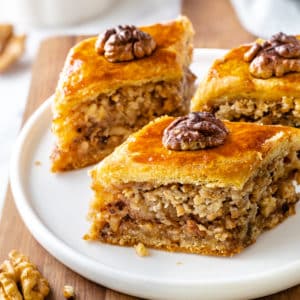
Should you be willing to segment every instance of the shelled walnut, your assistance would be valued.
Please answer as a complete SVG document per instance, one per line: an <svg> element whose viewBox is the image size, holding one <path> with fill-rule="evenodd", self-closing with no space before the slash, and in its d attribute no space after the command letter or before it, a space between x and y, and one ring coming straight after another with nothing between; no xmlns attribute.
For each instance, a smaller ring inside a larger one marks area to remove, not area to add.
<svg viewBox="0 0 300 300"><path fill-rule="evenodd" d="M0 54L2 53L5 47L5 46L10 38L12 37L13 33L13 26L10 24L3 24L1 25L0 26Z"/></svg>
<svg viewBox="0 0 300 300"><path fill-rule="evenodd" d="M216 118L212 113L206 112L192 112L186 116L180 117L176 119L164 130L162 142L165 147L172 150L195 150L213 147L223 144L228 134L228 131L222 121Z"/></svg>
<svg viewBox="0 0 300 300"><path fill-rule="evenodd" d="M120 25L115 28L108 29L101 35L97 39L95 47L97 52L102 55L103 54L108 61L113 62L119 62L128 61L143 57L148 56L152 54L156 47L156 43L152 37L152 36L147 33L142 31L136 27L132 25Z"/></svg>
<svg viewBox="0 0 300 300"><path fill-rule="evenodd" d="M7 300L42 300L49 294L50 290L49 285L47 281L41 274L38 270L36 266L30 261L28 257L13 249L9 254L9 259L4 261L0 267L0 299Z"/></svg>
<svg viewBox="0 0 300 300"><path fill-rule="evenodd" d="M273 76L280 77L287 73L292 72L300 72L300 41L294 36L285 34L281 32L272 36L271 39L266 41L261 44L255 42L250 49L244 54L244 61L251 62L249 68L250 73L255 77L264 79L269 78Z"/></svg>
<svg viewBox="0 0 300 300"><path fill-rule="evenodd" d="M67 299L75 299L75 294L74 287L70 285L65 285L63 288L63 296Z"/></svg>
<svg viewBox="0 0 300 300"><path fill-rule="evenodd" d="M13 26L10 24L0 24L0 73L5 71L16 61L20 58L24 51L25 46L25 42L26 36L24 35L17 36L15 35L14 34Z"/></svg>

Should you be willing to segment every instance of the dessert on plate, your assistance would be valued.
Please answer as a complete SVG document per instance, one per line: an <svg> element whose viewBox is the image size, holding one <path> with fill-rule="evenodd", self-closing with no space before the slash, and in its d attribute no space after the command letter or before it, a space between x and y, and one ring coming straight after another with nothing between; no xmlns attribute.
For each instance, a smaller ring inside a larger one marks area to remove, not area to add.
<svg viewBox="0 0 300 300"><path fill-rule="evenodd" d="M90 173L94 192L94 198L90 206L89 218L92 223L90 230L85 239L120 245L136 245L141 243L147 247L174 251L223 256L229 256L239 252L254 242L262 232L275 226L291 215L295 214L295 204L300 199L293 184L300 167L299 157L300 143L300 134L299 129L281 126L266 126L253 123L221 121L215 118L213 114L197 112L179 118L164 116L156 119L132 135L111 154L94 167Z"/></svg>
<svg viewBox="0 0 300 300"><path fill-rule="evenodd" d="M264 124L279 124L300 127L300 36L290 36L283 33L277 33L270 40L264 41L259 39L255 43L241 46L231 50L222 58L218 59L214 62L205 78L200 84L192 100L191 107L191 111L197 111L202 110L212 112L218 117L232 121L245 121L256 122Z"/></svg>
<svg viewBox="0 0 300 300"><path fill-rule="evenodd" d="M71 49L68 55L54 95L52 130L56 139L56 146L51 156L53 171L61 171L79 168L95 163L102 159L127 138L129 134L138 129L156 117L164 114L179 115L186 113L189 108L189 100L192 94L195 77L189 69L192 57L193 46L192 42L194 33L191 22L183 16L172 21L138 28L129 24L109 29L98 37L92 37L81 42Z"/></svg>

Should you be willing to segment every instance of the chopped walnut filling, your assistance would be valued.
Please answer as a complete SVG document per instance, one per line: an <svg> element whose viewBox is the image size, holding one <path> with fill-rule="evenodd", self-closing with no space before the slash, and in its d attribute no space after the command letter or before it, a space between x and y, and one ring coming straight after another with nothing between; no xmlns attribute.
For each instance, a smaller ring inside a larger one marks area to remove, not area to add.
<svg viewBox="0 0 300 300"><path fill-rule="evenodd" d="M0 299L29 300L42 300L48 295L50 291L49 284L45 278L41 274L33 263L30 262L29 258L17 251L15 249L9 253L9 260L4 261L0 268Z"/></svg>
<svg viewBox="0 0 300 300"><path fill-rule="evenodd" d="M162 141L164 146L169 149L176 150L195 150L202 149L210 147L214 147L223 144L227 135L228 135L228 131L225 126L221 120L215 118L214 114L207 112L192 112L186 116L177 118L164 130L163 137Z"/></svg>
<svg viewBox="0 0 300 300"><path fill-rule="evenodd" d="M230 100L222 104L219 104L209 109L215 113L216 117L232 121L238 121L255 122L267 125L272 124L279 124L289 126L300 127L300 99L293 97L287 97L283 96L281 101L271 101L267 102L262 100L260 101L246 98Z"/></svg>
<svg viewBox="0 0 300 300"><path fill-rule="evenodd" d="M152 36L147 33L140 30L136 27L132 25L120 25L115 28L109 29L99 36L96 42L96 50L99 54L103 54L108 61L113 62L119 62L128 61L147 56L151 55L156 48L156 44Z"/></svg>
<svg viewBox="0 0 300 300"><path fill-rule="evenodd" d="M158 82L157 84L150 83L140 87L125 87L118 90L110 96L106 95L100 95L96 100L81 106L76 114L72 116L71 124L76 127L76 131L80 134L82 138L76 137L75 145L81 144L79 151L86 152L94 144L98 147L102 145L104 147L110 143L117 145L127 138L130 133L146 124L150 120L165 113L174 114L179 114L185 109L187 109L187 102L180 97L183 88L181 84ZM89 145L84 142L88 141Z"/></svg>
<svg viewBox="0 0 300 300"><path fill-rule="evenodd" d="M244 56L244 61L251 62L250 67L250 73L254 76L258 78L269 78L273 76L280 77L287 73L292 72L300 72L300 41L294 36L284 34L280 32L274 35L273 35L271 39L266 41L262 44L254 43L252 47L246 52Z"/></svg>

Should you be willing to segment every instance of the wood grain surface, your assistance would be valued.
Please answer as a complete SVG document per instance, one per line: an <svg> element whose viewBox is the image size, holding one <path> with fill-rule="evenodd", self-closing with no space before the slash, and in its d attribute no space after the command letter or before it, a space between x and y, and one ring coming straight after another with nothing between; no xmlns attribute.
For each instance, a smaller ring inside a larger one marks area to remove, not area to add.
<svg viewBox="0 0 300 300"><path fill-rule="evenodd" d="M182 14L187 15L192 21L196 32L195 41L195 47L206 48L231 48L243 43L251 42L255 37L242 28L232 7L229 0L186 0L182 2Z"/></svg>
<svg viewBox="0 0 300 300"><path fill-rule="evenodd" d="M73 285L77 295L76 299L99 300L116 300L137 299L133 297L124 295L93 283L83 278L64 266L49 254L38 244L27 230L18 213L14 204L10 188L8 188L4 207L0 224L0 261L6 259L8 252L12 249L17 249L26 254L37 264L39 268L46 278L48 278L51 286L51 294L47 299L51 300L56 299L63 299L62 292L63 285L68 284ZM190 17L196 30L195 47L206 47L227 48L232 47L238 44L251 41L253 37L243 29L240 25L228 0L213 0L209 1L201 0L187 0L182 2L182 13ZM42 42L32 70L32 78L28 100L23 120L23 124L42 102L53 93L57 82L58 76L69 48L83 38L81 37L69 37L58 37L48 39ZM266 300L281 300L300 299L300 286L298 286L274 295L260 298Z"/></svg>

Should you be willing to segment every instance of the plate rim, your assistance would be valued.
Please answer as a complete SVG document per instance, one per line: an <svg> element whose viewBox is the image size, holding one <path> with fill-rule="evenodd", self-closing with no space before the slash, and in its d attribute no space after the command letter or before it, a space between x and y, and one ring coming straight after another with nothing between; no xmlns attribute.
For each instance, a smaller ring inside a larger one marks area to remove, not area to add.
<svg viewBox="0 0 300 300"><path fill-rule="evenodd" d="M108 273L113 277L117 276L119 280L126 282L134 280L137 284L154 284L158 286L172 286L177 285L188 288L197 286L197 289L210 289L213 285L222 288L239 285L246 289L247 285L257 285L262 282L267 280L270 284L269 288L265 288L266 292L275 292L289 287L296 284L300 283L300 279L296 279L292 280L288 274L296 274L300 272L300 259L286 265L257 274L247 275L236 279L223 278L216 281L211 279L206 280L200 279L190 280L172 279L166 278L162 283L161 280L144 276L138 276L126 271L121 271L94 260L77 251L65 243L50 230L42 221L31 206L30 201L26 197L22 183L20 168L22 155L22 149L26 142L26 138L30 133L35 123L50 109L53 99L53 95L43 102L36 111L30 116L20 132L13 150L10 166L10 182L14 200L18 211L23 221L35 239L53 256L72 270L88 279L99 283L95 277L99 271L103 273ZM195 49L194 55L194 59L199 55L211 55L216 52L221 55L225 54L225 49L208 49ZM276 291L270 286L279 288ZM93 270L93 272L85 272L85 270ZM125 290L126 293L132 294L132 293ZM88 268L81 267L88 265ZM97 265L97 272L94 270ZM101 270L98 269L101 265ZM266 295L260 293L259 295Z"/></svg>

